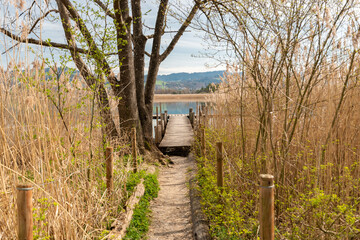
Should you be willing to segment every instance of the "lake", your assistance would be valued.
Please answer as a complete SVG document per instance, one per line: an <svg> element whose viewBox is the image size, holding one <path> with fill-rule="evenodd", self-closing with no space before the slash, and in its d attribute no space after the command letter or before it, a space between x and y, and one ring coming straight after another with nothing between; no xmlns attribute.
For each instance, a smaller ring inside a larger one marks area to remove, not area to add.
<svg viewBox="0 0 360 240"><path fill-rule="evenodd" d="M188 114L190 108L193 108L193 111L196 111L197 102L155 102L153 108L153 114L156 115L156 107L158 107L160 113L160 104L162 112L167 111L169 115L170 114ZM205 104L201 102L197 104L201 105L203 104Z"/></svg>

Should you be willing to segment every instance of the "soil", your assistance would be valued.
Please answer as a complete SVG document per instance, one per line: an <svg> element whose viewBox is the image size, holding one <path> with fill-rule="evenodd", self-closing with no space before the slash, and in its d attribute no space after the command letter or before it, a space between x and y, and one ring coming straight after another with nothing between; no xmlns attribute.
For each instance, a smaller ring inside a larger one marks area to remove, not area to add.
<svg viewBox="0 0 360 240"><path fill-rule="evenodd" d="M193 240L192 231L191 215L188 183L188 172L192 165L190 160L186 157L172 156L171 159L174 163L171 167L164 167L160 170L159 177L160 189L158 197L151 203L152 217L151 223L148 235L149 240Z"/></svg>

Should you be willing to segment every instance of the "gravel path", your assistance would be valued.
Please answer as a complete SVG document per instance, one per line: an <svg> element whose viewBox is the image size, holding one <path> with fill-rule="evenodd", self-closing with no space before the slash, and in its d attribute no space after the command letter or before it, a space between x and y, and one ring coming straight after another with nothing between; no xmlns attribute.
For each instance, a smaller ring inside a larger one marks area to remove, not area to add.
<svg viewBox="0 0 360 240"><path fill-rule="evenodd" d="M174 163L171 168L162 168L159 174L160 191L157 199L156 199L151 203L152 217L151 223L148 235L148 240L192 240L192 227L191 218L190 203L187 172L191 167L191 163L187 157L173 156L171 158Z"/></svg>

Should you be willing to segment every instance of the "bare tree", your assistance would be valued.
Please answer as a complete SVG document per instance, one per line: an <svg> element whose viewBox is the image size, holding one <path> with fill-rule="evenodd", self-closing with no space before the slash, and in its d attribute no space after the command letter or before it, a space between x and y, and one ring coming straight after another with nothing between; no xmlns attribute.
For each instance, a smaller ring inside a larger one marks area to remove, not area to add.
<svg viewBox="0 0 360 240"><path fill-rule="evenodd" d="M149 35L145 35L142 2L138 0L117 0L109 1L93 0L86 3L89 8L82 8L83 3L77 3L70 0L55 0L55 2L47 2L43 6L35 1L31 3L29 8L22 12L19 16L24 18L31 24L21 29L21 34L13 28L10 20L0 28L0 32L19 43L33 44L70 51L73 60L89 88L95 88L100 108L100 113L105 125L105 131L108 139L117 139L120 133L116 129L116 122L110 110L109 99L104 80L96 77L103 74L109 83L117 101L117 106L121 131L128 132L130 128L136 127L138 131L140 144L149 150L157 150L152 143L152 114L155 84L160 64L167 58L191 22L203 1L194 1L187 14L167 46L162 46L162 36L167 33L167 17L170 5L169 0L160 0L158 6L155 25ZM62 24L66 41L65 43L44 40L37 37L29 37L30 33L35 33L40 23L54 14L58 14L57 23ZM145 87L144 82L145 57L149 56L149 66ZM151 52L147 53L145 49L148 40L152 40ZM114 68L119 68L119 77L115 77Z"/></svg>

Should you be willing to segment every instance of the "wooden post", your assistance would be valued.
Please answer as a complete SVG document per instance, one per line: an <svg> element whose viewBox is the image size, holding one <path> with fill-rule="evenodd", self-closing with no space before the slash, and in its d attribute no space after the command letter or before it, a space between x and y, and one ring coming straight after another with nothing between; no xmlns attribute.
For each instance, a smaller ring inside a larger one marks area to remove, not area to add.
<svg viewBox="0 0 360 240"><path fill-rule="evenodd" d="M260 177L260 214L259 212L260 218L260 240L274 240L274 177L269 174L261 174Z"/></svg>
<svg viewBox="0 0 360 240"><path fill-rule="evenodd" d="M198 120L199 116L198 118L199 114L198 107L198 102L196 102L196 108L195 113L196 111L195 115L195 119L194 119L196 127L197 130L198 124Z"/></svg>
<svg viewBox="0 0 360 240"><path fill-rule="evenodd" d="M162 133L162 137L165 133L165 113L161 113L161 119Z"/></svg>
<svg viewBox="0 0 360 240"><path fill-rule="evenodd" d="M157 127L156 125L155 132L156 144L159 144L160 143L162 139L161 132L161 127L159 124Z"/></svg>
<svg viewBox="0 0 360 240"><path fill-rule="evenodd" d="M107 189L109 196L113 191L113 148L111 147L107 147L106 150L106 183Z"/></svg>
<svg viewBox="0 0 360 240"><path fill-rule="evenodd" d="M220 187L222 191L223 185L223 158L222 149L223 147L222 142L218 142L216 143L217 161L217 185L219 189Z"/></svg>
<svg viewBox="0 0 360 240"><path fill-rule="evenodd" d="M205 130L203 127L201 130L201 155L205 160L206 156L206 152L205 137Z"/></svg>
<svg viewBox="0 0 360 240"><path fill-rule="evenodd" d="M159 103L160 105L160 115L162 112L162 108L161 103Z"/></svg>
<svg viewBox="0 0 360 240"><path fill-rule="evenodd" d="M192 128L194 124L193 117L193 108L190 108L189 111L189 119L192 126Z"/></svg>
<svg viewBox="0 0 360 240"><path fill-rule="evenodd" d="M202 124L201 125L202 112L199 106L198 124L198 129L200 134L201 134Z"/></svg>
<svg viewBox="0 0 360 240"><path fill-rule="evenodd" d="M137 171L138 166L137 165L137 153L136 149L137 145L136 136L136 128L132 128L132 149L133 165L134 169L133 172L136 173Z"/></svg>
<svg viewBox="0 0 360 240"><path fill-rule="evenodd" d="M33 187L30 185L17 185L17 205L18 217L17 215L18 221L18 239L21 240L32 240L33 238L33 227L32 206L32 193Z"/></svg>
<svg viewBox="0 0 360 240"><path fill-rule="evenodd" d="M164 111L165 115L165 126L167 126L168 120L168 111L166 111L168 110Z"/></svg>
<svg viewBox="0 0 360 240"><path fill-rule="evenodd" d="M158 110L158 105L156 108L156 126L158 126L159 115Z"/></svg>
<svg viewBox="0 0 360 240"><path fill-rule="evenodd" d="M158 144L159 143L159 139L158 130L157 131L158 127L159 126L154 126L155 140L155 144Z"/></svg>

